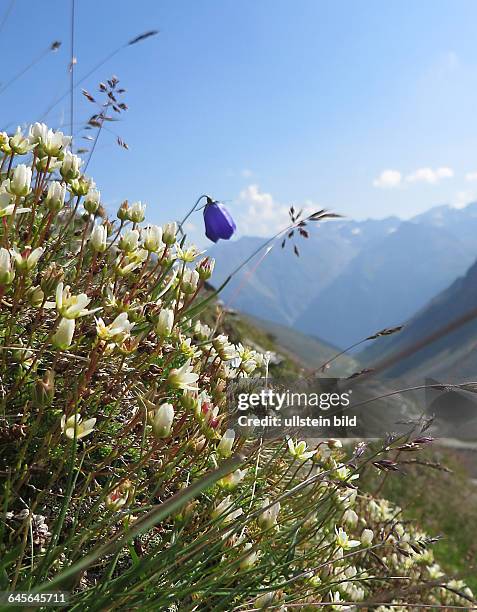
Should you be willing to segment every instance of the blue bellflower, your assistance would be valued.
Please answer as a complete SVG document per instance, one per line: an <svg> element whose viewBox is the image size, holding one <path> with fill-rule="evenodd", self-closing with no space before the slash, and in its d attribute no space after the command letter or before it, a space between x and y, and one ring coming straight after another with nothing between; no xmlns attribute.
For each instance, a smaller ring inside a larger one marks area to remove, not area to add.
<svg viewBox="0 0 477 612"><path fill-rule="evenodd" d="M220 239L229 240L236 230L236 225L229 212L224 205L219 202L208 199L203 213L205 225L206 236L215 243Z"/></svg>

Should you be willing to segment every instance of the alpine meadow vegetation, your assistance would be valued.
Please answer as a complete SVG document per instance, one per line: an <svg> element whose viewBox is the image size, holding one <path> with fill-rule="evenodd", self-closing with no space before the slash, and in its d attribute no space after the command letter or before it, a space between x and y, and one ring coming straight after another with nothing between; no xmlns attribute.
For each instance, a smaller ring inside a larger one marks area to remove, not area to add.
<svg viewBox="0 0 477 612"><path fill-rule="evenodd" d="M175 221L160 226L147 224L145 204L123 202L114 219L107 217L99 191L79 157L70 151L70 138L37 122L27 130L0 134L0 494L0 590L29 592L33 595L58 590L70 593L69 611L158 610L344 609L412 610L421 605L470 607L474 596L463 581L446 575L432 555L433 538L407 519L401 508L360 488L360 476L365 468L390 474L397 466L388 456L418 450L432 442L423 428L402 439L389 438L373 449L361 443L345 449L339 440L245 440L229 427L225 407L228 382L239 377L267 376L272 367L266 354L228 339L222 326L224 316L208 283L215 263L189 242ZM230 237L236 226L223 205L208 199L204 211L207 235L213 240ZM293 210L292 227L307 233Z"/></svg>

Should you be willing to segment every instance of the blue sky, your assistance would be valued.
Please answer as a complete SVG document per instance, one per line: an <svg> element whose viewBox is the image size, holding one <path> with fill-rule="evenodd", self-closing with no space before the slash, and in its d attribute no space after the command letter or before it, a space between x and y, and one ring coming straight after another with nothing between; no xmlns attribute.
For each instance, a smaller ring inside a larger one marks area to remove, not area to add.
<svg viewBox="0 0 477 612"><path fill-rule="evenodd" d="M119 149L110 133L102 137L88 170L94 177L110 210L125 198L147 202L150 221L161 222L181 216L204 191L228 202L239 223L240 233L267 235L285 223L288 204L326 207L358 219L391 215L408 217L440 203L462 205L477 197L477 46L475 42L477 2L464 0L402 0L353 2L336 0L155 0L99 2L76 0L76 73L79 77L117 46L147 29L159 28L160 36L123 51L84 83L93 94L97 83L116 73L127 90L126 101L131 108L113 128L130 146L129 152ZM38 120L53 100L68 88L70 2L63 0L16 0L1 33L3 83L57 38L64 43L60 51L49 56L0 96L1 127ZM65 99L47 118L51 126L67 129L69 101ZM92 110L77 91L75 119L78 128ZM200 236L201 216L192 219L194 236ZM0 19L11 0L2 1Z"/></svg>

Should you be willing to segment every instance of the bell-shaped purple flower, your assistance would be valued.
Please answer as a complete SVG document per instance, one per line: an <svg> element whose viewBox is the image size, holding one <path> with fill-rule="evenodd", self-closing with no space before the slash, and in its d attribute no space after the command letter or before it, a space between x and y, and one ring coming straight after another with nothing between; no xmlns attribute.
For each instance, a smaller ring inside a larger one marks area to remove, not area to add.
<svg viewBox="0 0 477 612"><path fill-rule="evenodd" d="M205 225L206 235L211 241L216 242L220 239L230 240L236 229L236 225L229 212L224 205L219 202L208 199L208 200L203 213Z"/></svg>

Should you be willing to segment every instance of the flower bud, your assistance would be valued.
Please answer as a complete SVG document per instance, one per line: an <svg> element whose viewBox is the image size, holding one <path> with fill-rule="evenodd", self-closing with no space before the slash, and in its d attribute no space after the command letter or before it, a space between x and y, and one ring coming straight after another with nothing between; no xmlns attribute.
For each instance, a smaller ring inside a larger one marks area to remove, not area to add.
<svg viewBox="0 0 477 612"><path fill-rule="evenodd" d="M15 274L12 265L11 257L9 251L2 247L0 250L0 286L7 286L11 284L14 278Z"/></svg>
<svg viewBox="0 0 477 612"><path fill-rule="evenodd" d="M361 535L361 543L365 546L370 546L372 542L374 537L374 532L370 529L364 529Z"/></svg>
<svg viewBox="0 0 477 612"><path fill-rule="evenodd" d="M189 393L184 393L181 398L181 403L182 407L188 411L193 413L194 412L198 409L198 402L195 396Z"/></svg>
<svg viewBox="0 0 477 612"><path fill-rule="evenodd" d="M252 543L248 543L244 545L244 553L248 553L240 562L239 567L244 570L249 569L253 566L258 559L259 555L257 551L247 552L252 549Z"/></svg>
<svg viewBox="0 0 477 612"><path fill-rule="evenodd" d="M132 483L128 480L124 482L108 494L105 500L105 504L108 509L113 511L117 511L127 504L128 500L130 496L133 492Z"/></svg>
<svg viewBox="0 0 477 612"><path fill-rule="evenodd" d="M89 238L89 244L93 251L100 253L105 252L107 248L107 228L103 225L95 225L93 229Z"/></svg>
<svg viewBox="0 0 477 612"><path fill-rule="evenodd" d="M8 179L6 186L7 191L13 195L20 197L26 196L30 191L32 174L32 170L24 164L19 164L14 170L12 179Z"/></svg>
<svg viewBox="0 0 477 612"><path fill-rule="evenodd" d="M194 326L193 330L196 337L199 341L204 341L208 340L211 333L211 331L210 327L204 324L203 324L198 320L197 320Z"/></svg>
<svg viewBox="0 0 477 612"><path fill-rule="evenodd" d="M150 414L150 419L154 435L159 439L166 438L171 434L172 424L174 417L174 409L171 403L164 403L157 409Z"/></svg>
<svg viewBox="0 0 477 612"><path fill-rule="evenodd" d="M3 152L7 153L11 153L11 151L9 145L9 138L7 133L5 132L0 132L0 150Z"/></svg>
<svg viewBox="0 0 477 612"><path fill-rule="evenodd" d="M177 224L174 222L168 223L163 226L162 231L162 239L165 244L169 246L173 245L176 241L177 228Z"/></svg>
<svg viewBox="0 0 477 612"><path fill-rule="evenodd" d="M129 218L129 205L127 200L120 205L120 206L117 213L117 218L124 222L128 220Z"/></svg>
<svg viewBox="0 0 477 612"><path fill-rule="evenodd" d="M232 449L235 438L235 431L232 429L227 429L223 435L218 445L217 450L218 454L222 457L225 458L229 457L232 453Z"/></svg>
<svg viewBox="0 0 477 612"><path fill-rule="evenodd" d="M258 522L259 526L263 529L269 529L273 527L277 524L277 519L280 509L280 504L281 503L277 502L270 506L270 502L269 498L265 498L262 504L263 512L258 518Z"/></svg>
<svg viewBox="0 0 477 612"><path fill-rule="evenodd" d="M268 592L257 596L254 602L254 608L261 609L265 609L272 605L275 601L275 592Z"/></svg>
<svg viewBox="0 0 477 612"><path fill-rule="evenodd" d="M159 314L158 320L155 329L156 333L159 337L164 338L170 336L173 328L174 322L174 314L173 310L169 309L162 309Z"/></svg>
<svg viewBox="0 0 477 612"><path fill-rule="evenodd" d="M58 326L57 330L53 336L51 340L53 346L61 350L66 350L71 344L74 333L75 327L75 319L70 319L62 318Z"/></svg>
<svg viewBox="0 0 477 612"><path fill-rule="evenodd" d="M54 180L49 186L45 202L46 207L52 212L57 212L63 207L66 193L66 185L60 183Z"/></svg>
<svg viewBox="0 0 477 612"><path fill-rule="evenodd" d="M197 269L198 273L201 280L208 280L211 276L213 272L215 265L215 259L206 257L198 264Z"/></svg>
<svg viewBox="0 0 477 612"><path fill-rule="evenodd" d="M41 379L37 379L33 391L33 401L36 406L41 407L48 407L52 404L55 390L54 381L55 374L53 370L48 370Z"/></svg>
<svg viewBox="0 0 477 612"><path fill-rule="evenodd" d="M46 296L40 286L32 286L27 290L26 295L28 301L31 306L36 308L40 307L43 303Z"/></svg>
<svg viewBox="0 0 477 612"><path fill-rule="evenodd" d="M80 168L82 161L79 157L75 155L70 152L65 152L64 158L60 169L60 173L64 180L68 182L72 181L78 178L80 174Z"/></svg>
<svg viewBox="0 0 477 612"><path fill-rule="evenodd" d="M197 290L199 281L199 273L195 270L191 270L190 268L186 268L183 273L181 287L182 285L182 291L186 294L193 294Z"/></svg>
<svg viewBox="0 0 477 612"><path fill-rule="evenodd" d="M134 251L138 248L139 240L139 231L135 229L131 230L127 230L121 237L119 241L119 249L126 253L130 253Z"/></svg>
<svg viewBox="0 0 477 612"><path fill-rule="evenodd" d="M143 247L149 252L157 252L162 244L162 228L156 225L152 225L144 230L143 235Z"/></svg>
<svg viewBox="0 0 477 612"><path fill-rule="evenodd" d="M48 128L45 123L35 122L34 124L30 125L29 130L29 139L31 144L38 144L47 139Z"/></svg>
<svg viewBox="0 0 477 612"><path fill-rule="evenodd" d="M174 521L181 523L185 523L192 517L199 502L196 500L192 500L183 507L181 511L174 515Z"/></svg>
<svg viewBox="0 0 477 612"><path fill-rule="evenodd" d="M30 271L37 266L39 259L43 255L44 249L40 247L37 248L32 251L30 246L26 246L22 252L17 251L16 248L12 249L11 253L15 261L16 267L21 271Z"/></svg>
<svg viewBox="0 0 477 612"><path fill-rule="evenodd" d="M100 191L93 188L88 191L85 197L85 202L84 200L83 206L86 211L91 214L96 214L99 208L100 204Z"/></svg>
<svg viewBox="0 0 477 612"><path fill-rule="evenodd" d="M81 178L73 179L69 182L70 190L73 195L80 196L84 196L90 191L91 187L91 179L84 176L79 177Z"/></svg>
<svg viewBox="0 0 477 612"><path fill-rule="evenodd" d="M344 512L343 517L343 521L348 525L352 526L356 526L358 522L358 518L359 518L357 514L354 510L350 509L348 509Z"/></svg>
<svg viewBox="0 0 477 612"><path fill-rule="evenodd" d="M128 220L134 223L139 223L143 221L145 217L145 210L146 206L139 201L133 203L129 209L128 214Z"/></svg>

